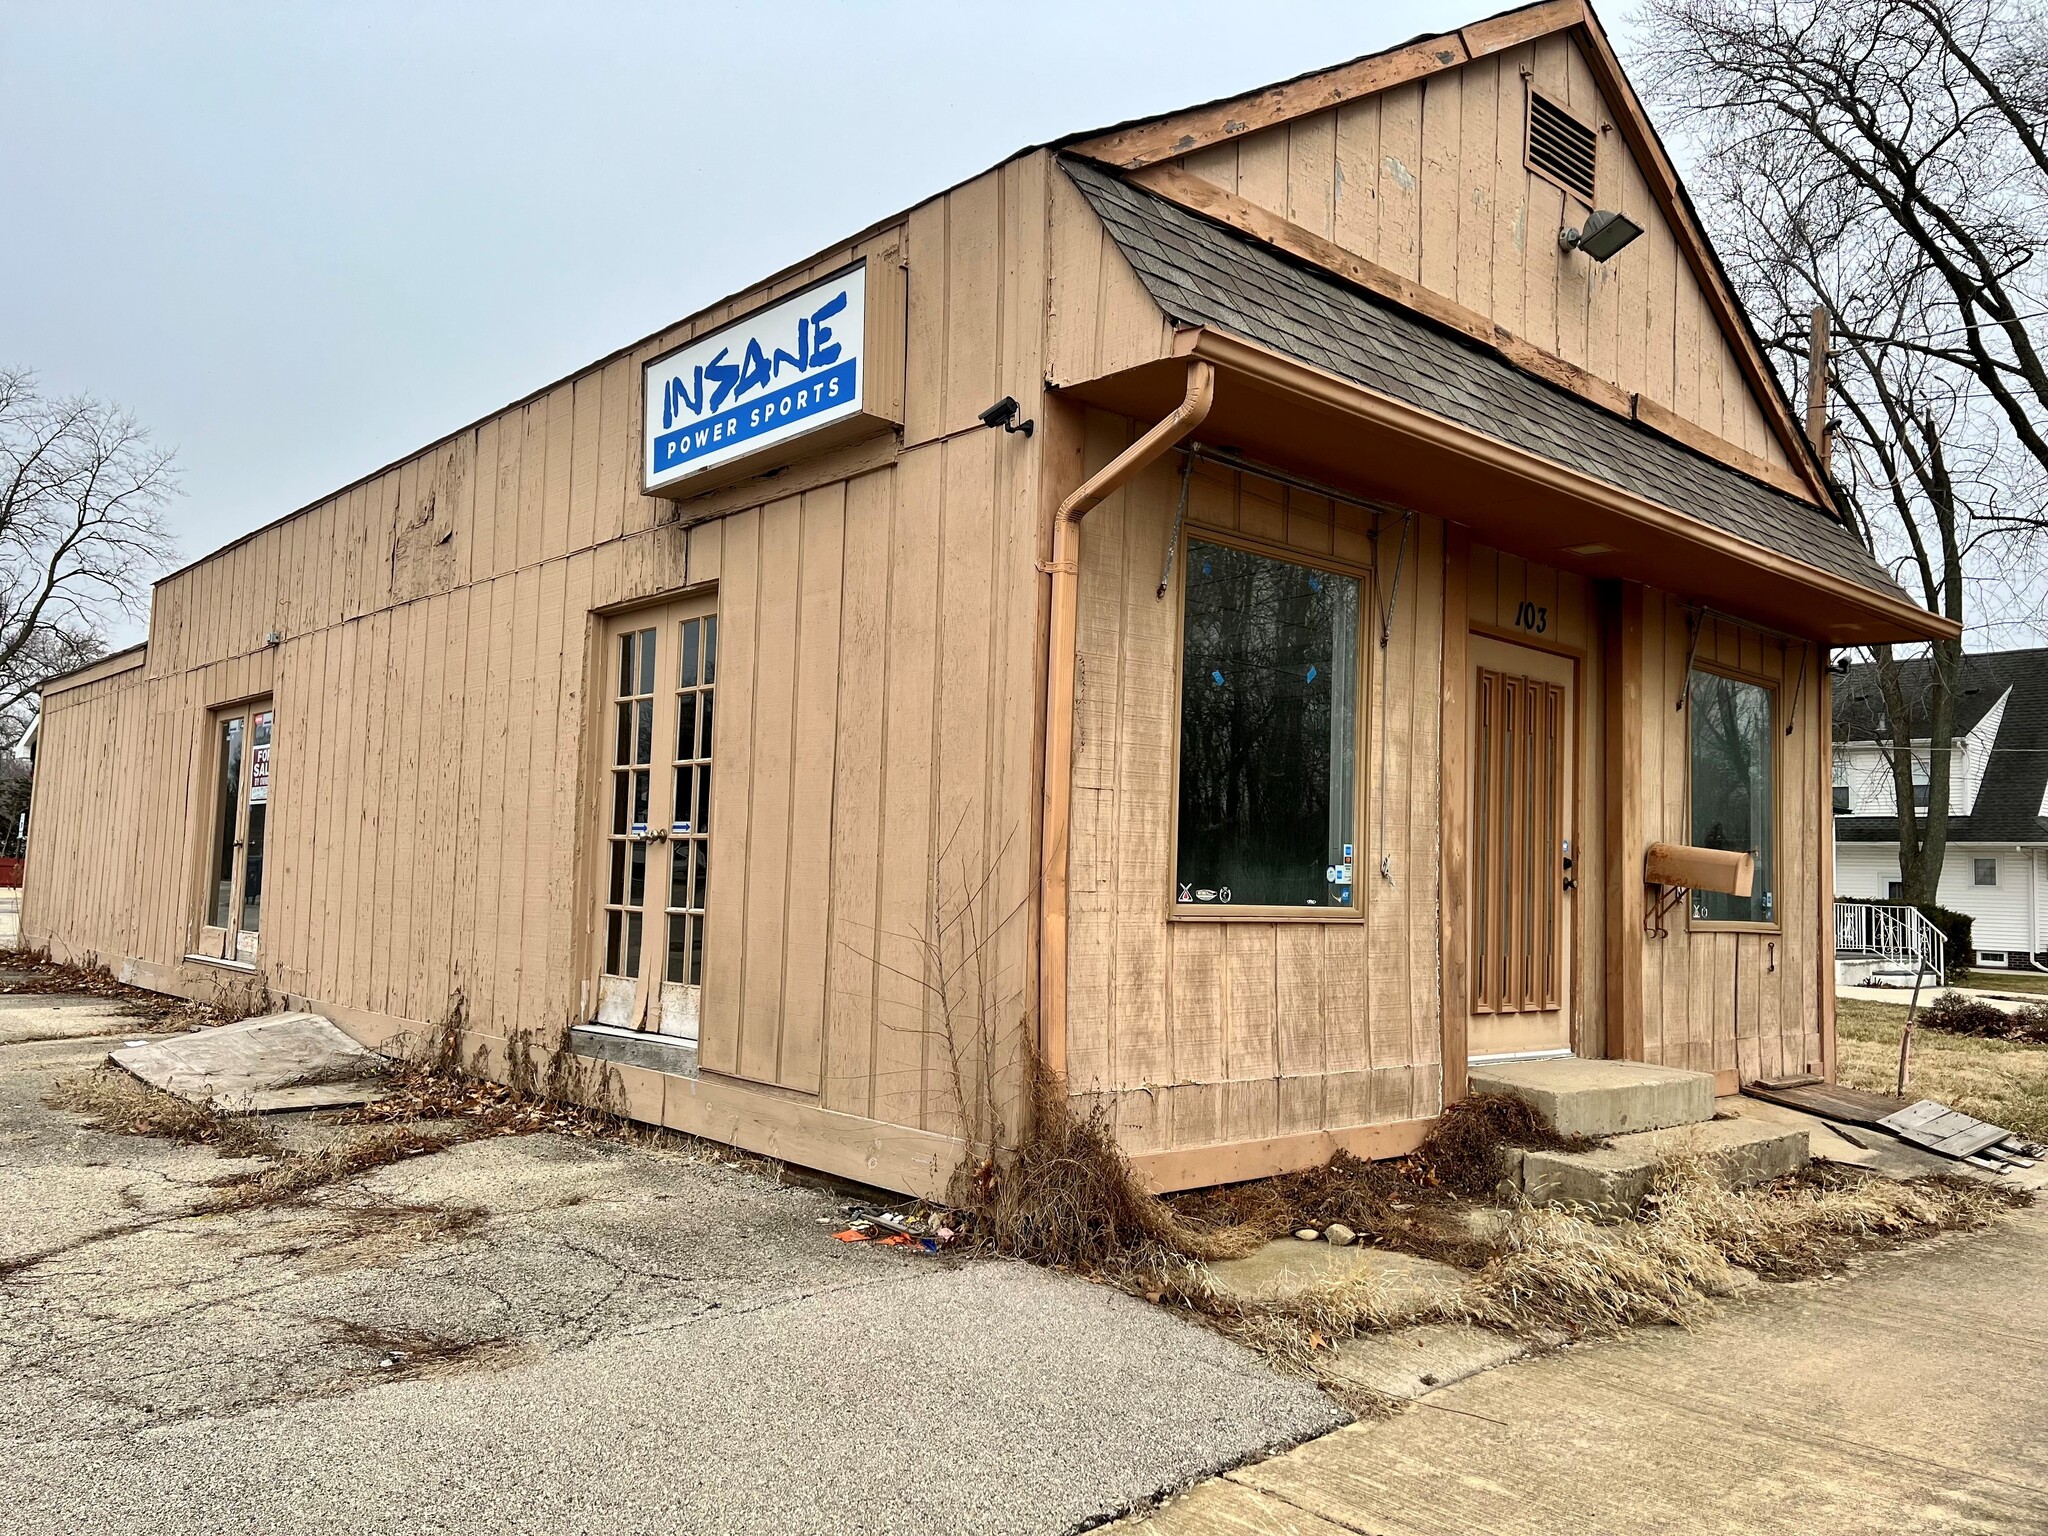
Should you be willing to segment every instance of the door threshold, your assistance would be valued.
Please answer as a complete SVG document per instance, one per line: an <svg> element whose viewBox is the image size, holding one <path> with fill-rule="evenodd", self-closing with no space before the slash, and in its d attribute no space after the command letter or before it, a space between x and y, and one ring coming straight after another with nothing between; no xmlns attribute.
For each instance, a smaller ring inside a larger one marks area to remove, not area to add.
<svg viewBox="0 0 2048 1536"><path fill-rule="evenodd" d="M571 1053L595 1059L693 1078L698 1075L698 1044L682 1037L594 1022L573 1026L568 1032L567 1045Z"/></svg>
<svg viewBox="0 0 2048 1536"><path fill-rule="evenodd" d="M196 953L187 953L182 957L183 961L197 963L252 975L256 973L258 968L254 963L227 959Z"/></svg>
<svg viewBox="0 0 2048 1536"><path fill-rule="evenodd" d="M1551 1059L1572 1058L1576 1054L1568 1047L1553 1049L1485 1055L1475 1055L1468 1057L1468 1066L1476 1066Z"/></svg>

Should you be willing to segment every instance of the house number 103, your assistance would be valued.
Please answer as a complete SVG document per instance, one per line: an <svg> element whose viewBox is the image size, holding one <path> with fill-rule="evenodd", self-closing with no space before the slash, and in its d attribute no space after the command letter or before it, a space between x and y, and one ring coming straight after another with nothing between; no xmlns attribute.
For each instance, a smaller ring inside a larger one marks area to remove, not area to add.
<svg viewBox="0 0 2048 1536"><path fill-rule="evenodd" d="M1538 606L1532 602L1523 601L1516 611L1515 622L1518 627L1533 633L1543 633L1547 628L1547 607Z"/></svg>

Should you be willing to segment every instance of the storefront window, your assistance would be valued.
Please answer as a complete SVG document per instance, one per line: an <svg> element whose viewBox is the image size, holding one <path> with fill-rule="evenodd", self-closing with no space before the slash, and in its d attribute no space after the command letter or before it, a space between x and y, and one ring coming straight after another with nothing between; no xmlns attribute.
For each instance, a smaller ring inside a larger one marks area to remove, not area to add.
<svg viewBox="0 0 2048 1536"><path fill-rule="evenodd" d="M1188 545L1182 671L1175 903L1189 909L1226 905L1351 909L1355 900L1354 816L1357 730L1359 583L1354 578L1198 540Z"/></svg>
<svg viewBox="0 0 2048 1536"><path fill-rule="evenodd" d="M1688 711L1691 737L1691 843L1696 846L1751 853L1754 858L1754 883L1749 897L1709 892L1694 892L1693 917L1713 921L1773 921L1773 878L1773 697L1769 688L1702 671L1691 673Z"/></svg>

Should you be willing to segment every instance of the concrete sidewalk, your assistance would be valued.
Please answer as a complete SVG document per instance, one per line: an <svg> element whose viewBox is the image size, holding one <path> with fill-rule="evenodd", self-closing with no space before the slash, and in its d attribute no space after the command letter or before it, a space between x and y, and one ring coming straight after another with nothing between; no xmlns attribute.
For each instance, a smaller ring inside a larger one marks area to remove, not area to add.
<svg viewBox="0 0 2048 1536"><path fill-rule="evenodd" d="M1024 1266L951 1260L832 1241L839 1200L705 1155L543 1135L468 1143L328 1187L303 1203L194 1215L211 1181L245 1166L196 1147L86 1129L40 1100L58 1077L89 1070L134 1027L101 1005L3 996L0 1000L0 1445L0 1528L28 1532L356 1532L1051 1533L1094 1523L1216 1470L1336 1427L1345 1416L1310 1385L1276 1375L1236 1345L1128 1296ZM302 1143L336 1131L285 1116L288 1135Z"/></svg>
<svg viewBox="0 0 2048 1536"><path fill-rule="evenodd" d="M1939 986L1931 983L1920 990L1919 1002L1923 1009L1944 991L1954 991L1969 999L1985 1001L2004 1012L2012 1013L2033 1004L2048 1004L2048 995L2029 995L1992 988ZM1909 1007L1913 1000L1913 988L1907 987L1837 986L1836 998L1893 1004L1902 1007Z"/></svg>
<svg viewBox="0 0 2048 1536"><path fill-rule="evenodd" d="M1674 1533L2041 1533L2048 1525L2048 1212L2038 1208L2004 1219L1997 1230L1871 1258L1840 1281L1767 1287L1692 1333L1660 1328L1511 1365L1439 1390L1391 1420L1353 1425L1280 1457L1207 1482L1141 1524L1147 1536L1429 1536L1595 1532L1610 1536Z"/></svg>

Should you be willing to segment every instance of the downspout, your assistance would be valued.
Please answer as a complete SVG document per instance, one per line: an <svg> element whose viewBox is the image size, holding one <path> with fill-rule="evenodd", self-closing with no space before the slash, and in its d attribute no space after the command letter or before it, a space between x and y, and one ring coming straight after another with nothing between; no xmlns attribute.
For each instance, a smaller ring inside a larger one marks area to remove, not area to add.
<svg viewBox="0 0 2048 1536"><path fill-rule="evenodd" d="M1215 366L1204 359L1189 359L1185 396L1177 408L1071 493L1055 513L1050 561L1041 568L1051 576L1042 832L1040 980L1040 1058L1052 1073L1065 1075L1067 1054L1067 941L1074 712L1077 677L1078 566L1081 518L1203 424L1214 402Z"/></svg>

